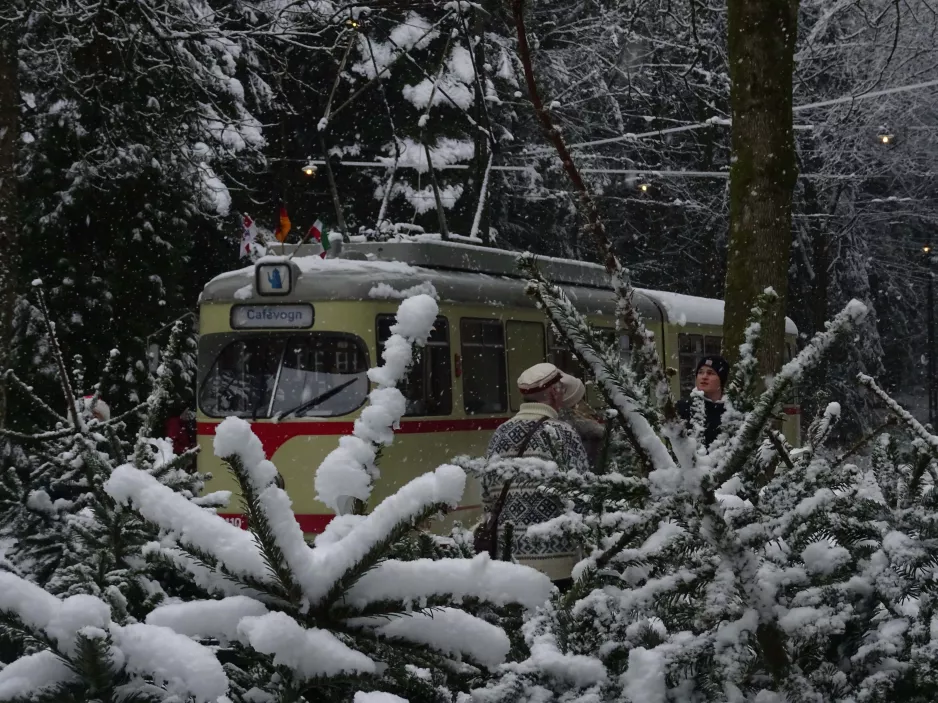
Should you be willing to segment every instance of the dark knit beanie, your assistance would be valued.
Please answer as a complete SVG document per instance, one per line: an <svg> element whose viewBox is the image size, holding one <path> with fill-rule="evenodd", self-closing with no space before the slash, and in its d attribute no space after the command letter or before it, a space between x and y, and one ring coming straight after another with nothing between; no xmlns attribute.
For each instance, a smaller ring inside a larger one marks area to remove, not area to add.
<svg viewBox="0 0 938 703"><path fill-rule="evenodd" d="M702 367L707 366L713 369L717 374L721 381L721 387L725 389L728 382L728 378L730 366L726 359L718 355L709 355L702 358L698 364L695 371L695 377Z"/></svg>

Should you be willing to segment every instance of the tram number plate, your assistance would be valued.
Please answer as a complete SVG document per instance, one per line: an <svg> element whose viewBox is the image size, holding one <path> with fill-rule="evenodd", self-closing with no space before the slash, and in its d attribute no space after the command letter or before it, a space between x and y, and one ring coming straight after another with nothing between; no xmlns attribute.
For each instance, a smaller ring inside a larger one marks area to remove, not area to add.
<svg viewBox="0 0 938 703"><path fill-rule="evenodd" d="M232 307L231 318L231 327L235 329L256 328L308 328L313 326L314 318L313 306L306 304L272 304L268 305L240 305Z"/></svg>
<svg viewBox="0 0 938 703"><path fill-rule="evenodd" d="M243 515L233 514L221 514L220 516L227 522L233 525L242 529L246 530L248 526L247 520Z"/></svg>

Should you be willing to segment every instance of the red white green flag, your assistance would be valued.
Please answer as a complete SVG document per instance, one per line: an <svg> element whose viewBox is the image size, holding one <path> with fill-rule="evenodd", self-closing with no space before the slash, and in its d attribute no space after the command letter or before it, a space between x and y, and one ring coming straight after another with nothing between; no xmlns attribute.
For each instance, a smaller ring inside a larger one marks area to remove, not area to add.
<svg viewBox="0 0 938 703"><path fill-rule="evenodd" d="M320 254L321 258L326 258L326 255L330 247L328 236L323 236L324 232L323 229L324 225L318 218L311 227L309 231L308 236L320 243L323 249L322 253Z"/></svg>
<svg viewBox="0 0 938 703"><path fill-rule="evenodd" d="M250 256L253 244L256 242L257 234L256 225L250 216L246 214L243 217L243 229L239 257L242 258Z"/></svg>

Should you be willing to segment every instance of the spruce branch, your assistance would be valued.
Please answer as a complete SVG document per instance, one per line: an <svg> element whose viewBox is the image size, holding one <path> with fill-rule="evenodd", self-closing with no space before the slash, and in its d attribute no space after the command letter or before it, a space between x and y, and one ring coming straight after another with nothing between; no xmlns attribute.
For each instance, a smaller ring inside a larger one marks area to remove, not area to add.
<svg viewBox="0 0 938 703"><path fill-rule="evenodd" d="M383 538L376 540L359 562L340 576L330 587L317 609L322 615L343 597L346 592L366 573L379 563L391 549L392 545L400 541L409 532L430 519L435 515L448 513L452 507L444 503L436 503L428 505L397 523Z"/></svg>
<svg viewBox="0 0 938 703"><path fill-rule="evenodd" d="M832 468L835 469L842 467L850 457L854 455L862 449L873 440L882 434L888 428L897 424L899 420L896 416L890 415L885 421L868 433L863 436L841 454L833 463Z"/></svg>
<svg viewBox="0 0 938 703"><path fill-rule="evenodd" d="M932 434L907 411L882 389L871 376L864 374L858 374L858 382L875 394L898 419L916 436L922 439L934 456L938 457L938 437Z"/></svg>
<svg viewBox="0 0 938 703"><path fill-rule="evenodd" d="M599 389L609 405L617 411L617 417L628 440L636 453L641 472L646 475L657 468L673 468L674 462L667 448L656 435L659 422L656 411L644 403L633 376L603 347L590 326L559 287L547 281L538 270L534 256L526 255L520 259L519 266L529 279L528 293L534 297L550 320L565 338L576 353L593 371Z"/></svg>
<svg viewBox="0 0 938 703"><path fill-rule="evenodd" d="M277 539L266 512L259 498L259 493L240 456L232 455L221 458L236 479L241 489L242 509L248 517L249 528L254 534L261 552L269 570L289 602L298 608L303 598L302 589L295 579L291 569Z"/></svg>
<svg viewBox="0 0 938 703"><path fill-rule="evenodd" d="M71 423L75 429L83 429L83 425L76 406L76 399L66 367L61 349L48 308L44 291L40 283L34 282L34 286L36 290L41 316L47 332L52 353L58 372L59 381L63 394Z"/></svg>
<svg viewBox="0 0 938 703"><path fill-rule="evenodd" d="M744 332L744 341L739 348L739 360L734 366L730 381L727 388L727 395L732 399L735 409L745 413L752 409L760 384L758 355L762 340L762 326L767 315L777 309L779 302L779 295L773 289L767 289L758 296L752 308L748 324Z"/></svg>
<svg viewBox="0 0 938 703"><path fill-rule="evenodd" d="M172 392L173 378L171 362L177 358L184 332L184 324L178 320L173 326L167 345L163 361L159 366L153 388L146 402L147 411L140 426L135 447L133 463L135 467L142 470L148 468L153 461L148 452L148 440L155 430Z"/></svg>
<svg viewBox="0 0 938 703"><path fill-rule="evenodd" d="M723 484L732 476L743 470L749 457L755 449L763 432L791 385L801 378L804 372L818 364L838 339L850 328L865 317L867 309L860 301L853 300L830 323L827 330L818 333L794 360L786 364L773 379L769 388L760 396L751 412L747 415L740 428L731 439L727 456L721 468L711 476L706 490L711 491Z"/></svg>
<svg viewBox="0 0 938 703"><path fill-rule="evenodd" d="M361 607L352 606L340 601L333 605L327 613L327 622L339 622L356 618L388 616L399 614L405 614L413 611L413 604L408 602L392 600L375 600ZM426 608L438 608L451 605L453 601L451 594L436 594L421 600L421 605ZM468 607L470 598L463 605Z"/></svg>
<svg viewBox="0 0 938 703"><path fill-rule="evenodd" d="M99 401L100 401L103 390L106 386L107 381L113 374L117 363L119 359L119 351L116 349L112 349L109 354L103 370L96 385L95 386L90 405L90 409L92 412Z"/></svg>
<svg viewBox="0 0 938 703"><path fill-rule="evenodd" d="M21 381L12 369L8 369L4 374L4 380L23 393L24 396L39 409L46 413L55 423L68 423L68 419L60 414L33 392L33 388Z"/></svg>

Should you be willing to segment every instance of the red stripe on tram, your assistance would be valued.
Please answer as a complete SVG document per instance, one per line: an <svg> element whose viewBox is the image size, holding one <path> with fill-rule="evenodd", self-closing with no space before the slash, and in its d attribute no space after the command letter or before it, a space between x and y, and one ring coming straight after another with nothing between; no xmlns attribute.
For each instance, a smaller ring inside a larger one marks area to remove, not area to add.
<svg viewBox="0 0 938 703"><path fill-rule="evenodd" d="M296 514L295 518L304 533L313 533L318 534L323 532L328 524L336 516L324 514ZM247 519L243 514L235 513L220 513L219 516L231 523L244 530L248 530L248 523ZM459 506L450 512L457 512L477 509L481 508L481 505L469 505L467 506Z"/></svg>
<svg viewBox="0 0 938 703"><path fill-rule="evenodd" d="M265 454L269 458L288 440L295 437L312 436L339 436L353 434L354 422L306 422L300 421L281 423L257 422L251 423L253 432L261 441ZM494 418L433 420L404 420L395 432L401 434L411 434L480 431L494 430L506 421L508 417ZM219 422L197 422L197 432L199 436L214 436Z"/></svg>

